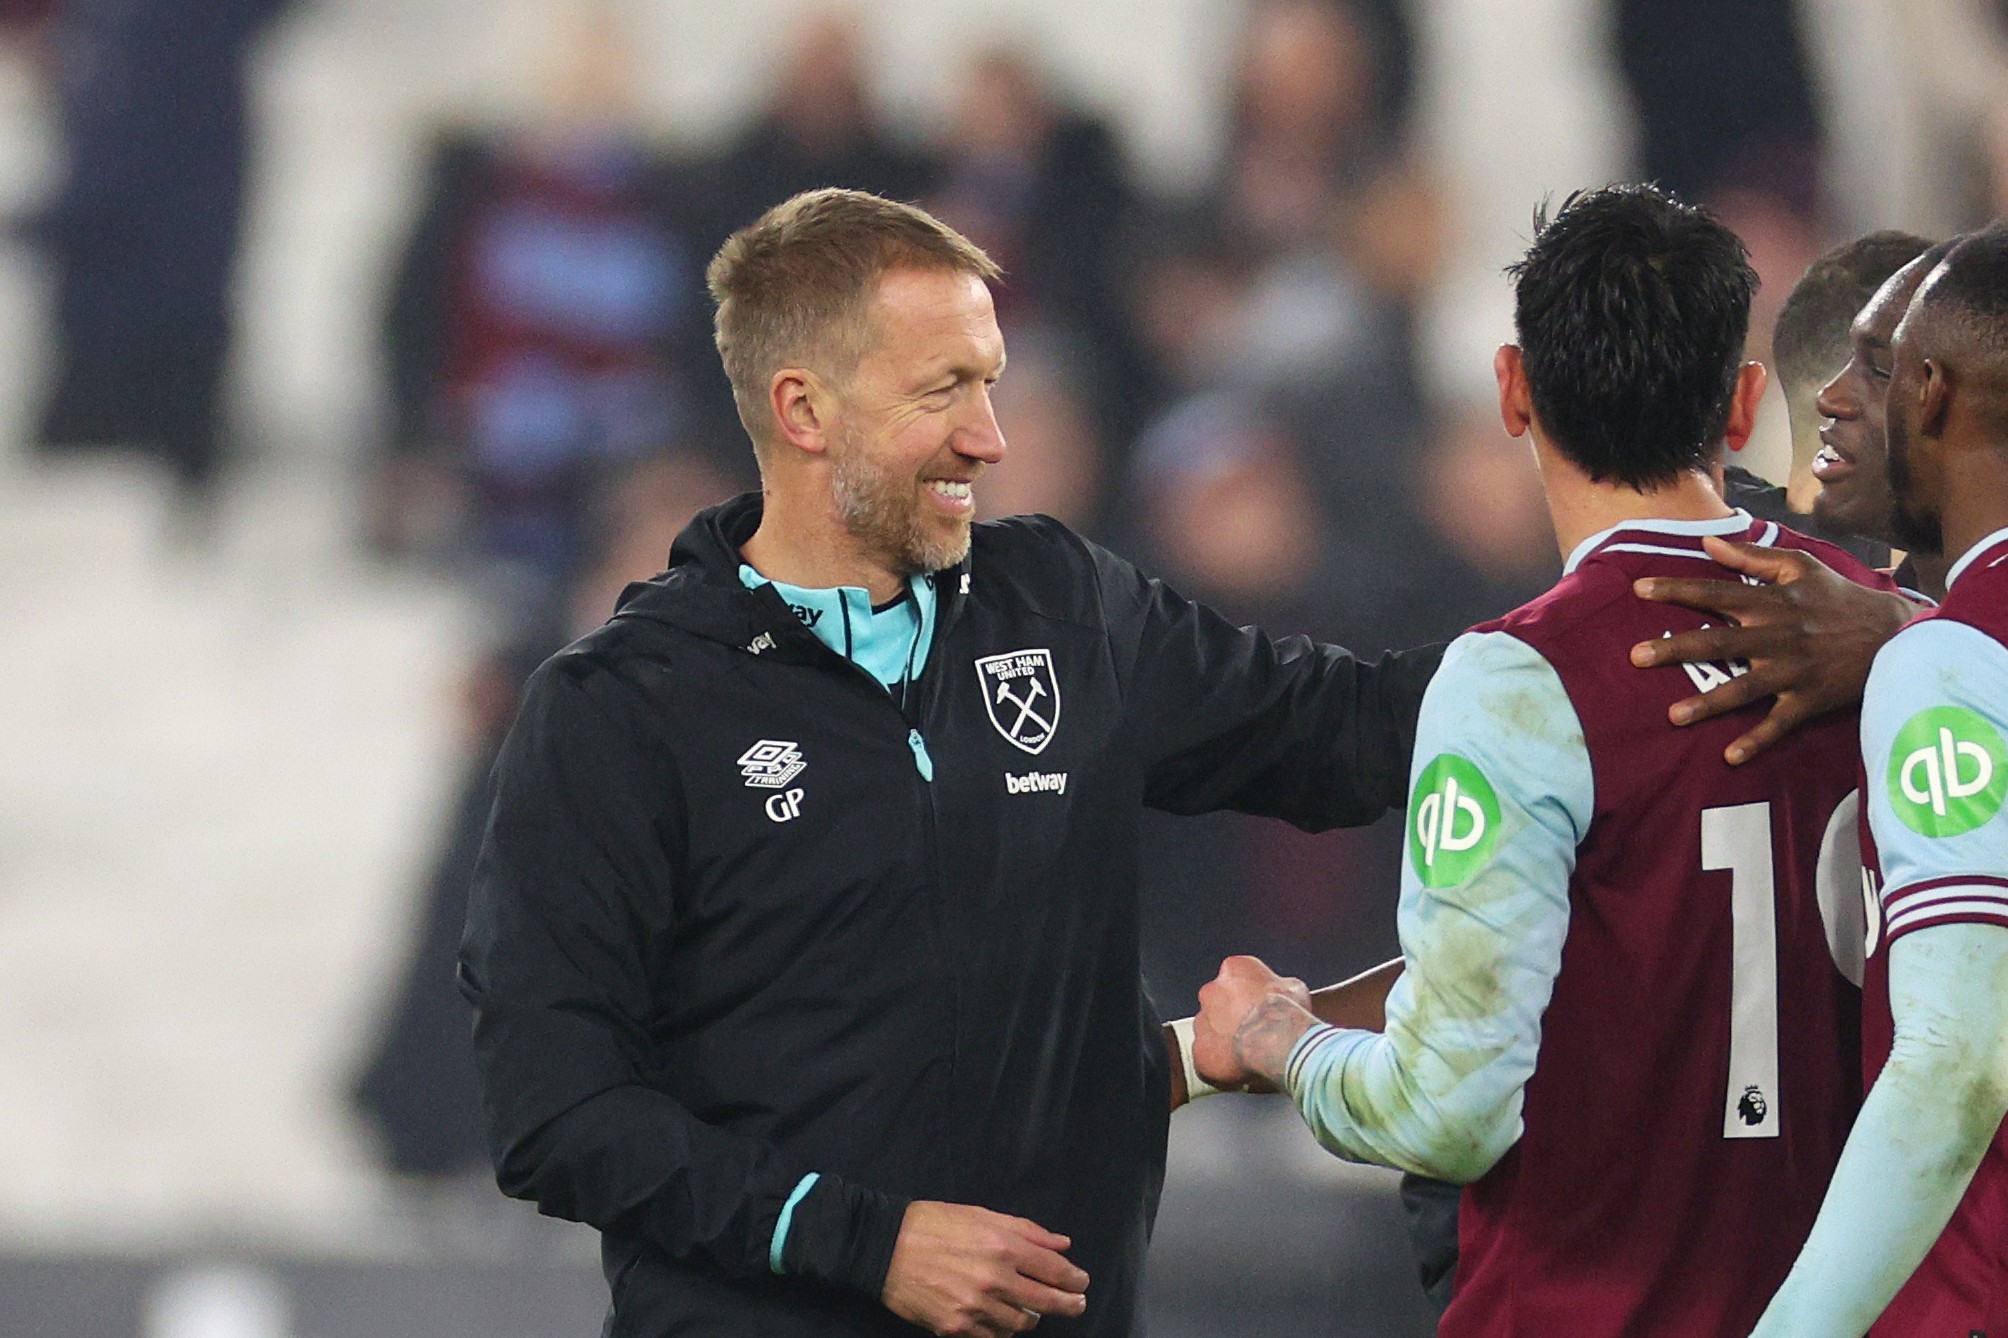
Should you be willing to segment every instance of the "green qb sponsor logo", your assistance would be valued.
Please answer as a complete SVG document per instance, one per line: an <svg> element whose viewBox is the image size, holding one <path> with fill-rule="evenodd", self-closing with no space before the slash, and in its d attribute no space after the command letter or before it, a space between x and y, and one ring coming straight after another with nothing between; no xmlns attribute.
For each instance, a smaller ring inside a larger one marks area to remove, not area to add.
<svg viewBox="0 0 2008 1338"><path fill-rule="evenodd" d="M1413 867L1425 886L1441 889L1467 880L1488 861L1496 842L1501 813L1494 789L1474 764L1455 754L1441 754L1426 766L1413 789L1409 820L1409 848Z"/></svg>
<svg viewBox="0 0 2008 1338"><path fill-rule="evenodd" d="M1893 811L1907 826L1927 837L1955 836L1983 825L2001 809L2008 786L2008 747L1986 717L1965 708L1946 706L1927 709L1912 717L1897 734L1892 748L1887 785Z"/></svg>

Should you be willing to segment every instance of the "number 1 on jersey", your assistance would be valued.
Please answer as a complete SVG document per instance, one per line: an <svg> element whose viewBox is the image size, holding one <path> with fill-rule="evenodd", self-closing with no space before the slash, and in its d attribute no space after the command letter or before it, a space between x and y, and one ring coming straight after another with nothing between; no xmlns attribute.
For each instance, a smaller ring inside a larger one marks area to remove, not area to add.
<svg viewBox="0 0 2008 1338"><path fill-rule="evenodd" d="M1770 803L1761 802L1703 810L1701 817L1702 869L1730 872L1732 948L1730 1035L1723 1131L1724 1138L1766 1138L1779 1136L1777 958L1774 868Z"/></svg>

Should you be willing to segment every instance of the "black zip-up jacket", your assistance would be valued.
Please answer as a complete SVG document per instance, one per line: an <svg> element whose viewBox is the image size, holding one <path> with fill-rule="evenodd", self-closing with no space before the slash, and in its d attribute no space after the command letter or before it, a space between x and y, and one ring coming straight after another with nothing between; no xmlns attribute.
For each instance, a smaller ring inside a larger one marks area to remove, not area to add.
<svg viewBox="0 0 2008 1338"><path fill-rule="evenodd" d="M803 627L772 588L747 591L736 572L761 507L753 495L701 514L678 541L666 574L629 588L614 619L540 668L497 767L498 796L473 895L460 978L473 1005L491 1148L504 1190L603 1231L612 1338L719 1335L797 1338L915 1333L878 1302L906 1203L925 1197L1021 1215L1073 1238L1069 1257L1092 1275L1083 1319L1046 1319L1041 1333L1113 1336L1138 1332L1144 1258L1163 1173L1169 1077L1158 1017L1139 980L1138 841L1141 809L1267 813L1309 829L1363 823L1403 800L1415 717L1438 647L1362 664L1342 650L1240 630L1045 517L977 525L970 559L937 577L938 621L924 670L905 704ZM821 1177L794 1210L778 1276L768 1254L782 1207L807 1172Z"/></svg>

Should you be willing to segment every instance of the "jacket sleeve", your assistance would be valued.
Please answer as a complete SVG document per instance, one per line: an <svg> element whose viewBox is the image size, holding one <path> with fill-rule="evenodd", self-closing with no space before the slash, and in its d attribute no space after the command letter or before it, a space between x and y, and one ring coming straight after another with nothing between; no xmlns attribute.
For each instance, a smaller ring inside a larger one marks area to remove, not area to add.
<svg viewBox="0 0 2008 1338"><path fill-rule="evenodd" d="M1442 645L1392 653L1372 662L1301 636L1274 641L1256 628L1240 628L1105 550L1091 546L1131 736L1149 760L1145 799L1153 807L1184 815L1226 809L1281 818L1309 831L1364 824L1403 803L1422 695L1443 654Z"/></svg>
<svg viewBox="0 0 2008 1338"><path fill-rule="evenodd" d="M642 1238L675 1259L700 1262L742 1279L786 1271L879 1296L906 1202L796 1164L765 1142L706 1124L676 1100L649 1030L658 990L650 972L673 930L674 869L681 838L678 786L635 689L590 656L566 652L537 673L496 767L496 800L474 883L459 970L461 988L476 1010L474 1042L490 1148L502 1189L555 1216Z"/></svg>

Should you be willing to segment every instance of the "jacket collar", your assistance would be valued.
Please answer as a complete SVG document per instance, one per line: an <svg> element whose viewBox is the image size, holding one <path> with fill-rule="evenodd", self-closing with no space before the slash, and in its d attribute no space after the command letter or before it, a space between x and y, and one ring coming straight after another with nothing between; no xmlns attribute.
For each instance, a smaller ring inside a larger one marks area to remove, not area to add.
<svg viewBox="0 0 2008 1338"><path fill-rule="evenodd" d="M639 618L665 623L757 656L771 656L790 662L813 663L832 653L795 616L771 584L749 591L738 576L742 547L758 529L763 512L763 495L751 491L700 512L677 538L671 550L668 570L658 577L629 585L619 601L615 618ZM934 576L938 601L936 645L960 611L968 583L970 558Z"/></svg>

